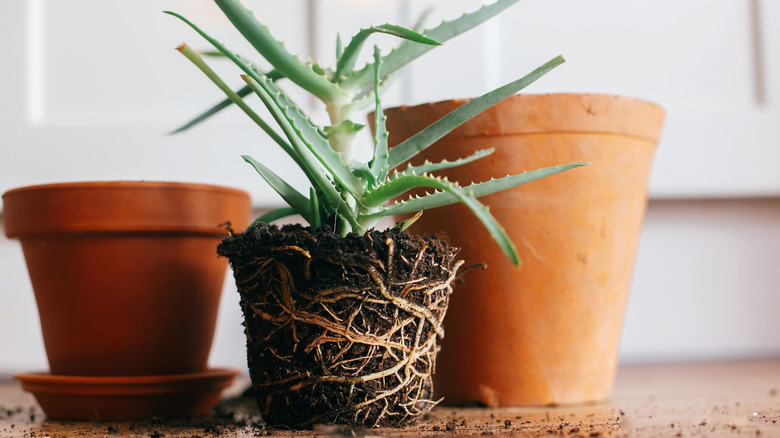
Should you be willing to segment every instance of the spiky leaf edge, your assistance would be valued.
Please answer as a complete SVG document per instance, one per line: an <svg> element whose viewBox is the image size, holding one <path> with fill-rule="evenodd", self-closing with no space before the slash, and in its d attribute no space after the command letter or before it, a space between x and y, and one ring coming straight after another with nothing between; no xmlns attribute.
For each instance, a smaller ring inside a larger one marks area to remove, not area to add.
<svg viewBox="0 0 780 438"><path fill-rule="evenodd" d="M500 0L492 4L484 6L478 10L450 21L445 21L433 29L419 32L441 43L475 27L519 1L520 0ZM413 60L428 52L436 46L418 44L411 42L407 42L392 51L382 59L384 67L381 79L396 72ZM341 88L352 93L371 88L373 66L369 64L351 75L341 83Z"/></svg>
<svg viewBox="0 0 780 438"><path fill-rule="evenodd" d="M288 139L301 161L302 169L310 178L312 184L324 197L327 203L323 206L329 214L337 213L349 222L350 227L356 232L362 230L356 219L356 213L350 207L347 201L337 189L317 157L311 152L310 145L307 145L301 135L300 130L296 129L279 104L266 88L270 81L259 82L247 74L241 76L260 98ZM350 230L342 230L344 235Z"/></svg>
<svg viewBox="0 0 780 438"><path fill-rule="evenodd" d="M324 102L328 103L346 100L346 93L330 81L326 75L312 64L307 64L301 61L298 57L287 50L283 43L272 36L269 27L257 20L252 11L243 6L239 0L215 0L215 2L234 26L255 49L278 71L305 90L316 96Z"/></svg>
<svg viewBox="0 0 780 438"><path fill-rule="evenodd" d="M281 96L280 92L273 82L222 44L184 17L177 13L166 11L165 13L177 17L193 29L246 73L242 77L261 99L278 124L293 145L288 145L285 141L280 142L278 134L273 137L304 172L311 183L325 196L332 211L328 210L329 214L338 213L345 216L347 221L356 232L361 229L355 218L355 214L348 205L347 201L336 190L334 184L325 176L322 167L311 161L311 157L320 161L319 157L313 156L311 150L314 147L301 140L300 131L293 126L293 121L288 118L279 101L274 99L272 95ZM348 181L349 176L345 176L343 181ZM308 119L303 116L299 121ZM299 125L305 126L304 122ZM311 129L317 130L316 126Z"/></svg>
<svg viewBox="0 0 780 438"><path fill-rule="evenodd" d="M333 80L339 82L352 73L359 54L368 37L375 33L384 33L421 44L436 45L441 45L441 43L417 32L397 25L387 24L360 29L353 37L350 42L337 59L337 65Z"/></svg>
<svg viewBox="0 0 780 438"><path fill-rule="evenodd" d="M591 164L582 162L568 164L537 169L480 183L475 183L463 188L472 193L474 197L479 198L559 173L578 167ZM437 192L393 203L363 217L363 221L375 221L383 217L415 213L422 210L427 210L457 203L458 199L446 192Z"/></svg>
<svg viewBox="0 0 780 438"><path fill-rule="evenodd" d="M472 191L462 188L456 183L428 175L400 175L388 182L377 190L367 193L366 200L369 205L376 204L381 206L382 200L398 196L412 189L428 187L443 191L456 198L456 202L460 202L467 206L477 217L499 246L515 265L519 265L520 261L516 248L509 238L505 230L490 213L488 208L476 199Z"/></svg>

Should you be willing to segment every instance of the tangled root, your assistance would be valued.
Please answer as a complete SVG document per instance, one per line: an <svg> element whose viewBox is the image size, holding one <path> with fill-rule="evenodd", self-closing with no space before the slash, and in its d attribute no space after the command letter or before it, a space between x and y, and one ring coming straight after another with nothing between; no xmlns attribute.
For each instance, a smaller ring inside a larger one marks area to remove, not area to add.
<svg viewBox="0 0 780 438"><path fill-rule="evenodd" d="M342 423L376 427L390 427L408 423L433 408L431 375L434 371L438 338L443 336L442 323L457 272L463 262L455 260L457 250L434 238L413 237L399 230L369 231L364 236L350 235L343 239L323 229L313 233L296 225L280 229L272 227L252 227L245 233L226 238L217 251L231 260L245 318L249 368L258 402L267 424L307 428L319 423Z"/></svg>

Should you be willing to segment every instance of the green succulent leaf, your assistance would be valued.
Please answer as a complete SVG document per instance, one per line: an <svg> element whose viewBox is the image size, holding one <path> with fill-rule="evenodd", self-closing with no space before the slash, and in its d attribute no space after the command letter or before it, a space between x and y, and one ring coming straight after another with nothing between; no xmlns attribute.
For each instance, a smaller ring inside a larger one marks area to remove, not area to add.
<svg viewBox="0 0 780 438"><path fill-rule="evenodd" d="M207 57L213 57L218 58L225 57L223 56L225 55L218 51L208 50L200 51L200 55Z"/></svg>
<svg viewBox="0 0 780 438"><path fill-rule="evenodd" d="M374 26L360 30L357 34L355 34L346 48L341 55L337 57L338 61L334 79L336 82L340 82L344 76L349 75L352 71L362 48L369 36L375 33L382 33L391 35L418 43L432 45L440 45L440 43L426 36L412 30L400 26L388 24L378 26Z"/></svg>
<svg viewBox="0 0 780 438"><path fill-rule="evenodd" d="M519 265L520 261L515 247L501 226L489 212L488 208L478 201L471 190L461 188L455 183L427 175L398 175L397 177L366 195L366 204L371 205L381 205L387 200L400 195L416 188L427 187L442 191L441 193L446 193L455 198L455 202L460 202L466 205L482 223L502 250L512 261L515 265ZM418 199L425 200L428 195Z"/></svg>
<svg viewBox="0 0 780 438"><path fill-rule="evenodd" d="M247 83L260 98L287 137L300 160L300 166L318 192L323 194L328 204L333 207L339 215L344 217L354 229L360 229L356 216L356 212L349 206L348 202L336 188L332 178L312 151L312 146L307 144L300 130L296 129L292 120L288 118L286 113L277 100L279 95L273 94L276 90L269 89L273 84L266 80L261 83L247 75L242 76Z"/></svg>
<svg viewBox="0 0 780 438"><path fill-rule="evenodd" d="M324 68L316 62L304 63L271 34L270 30L237 0L214 0L240 33L274 68L267 75L179 15L169 11L206 39L217 51L206 55L226 57L242 70L245 87L234 91L204 62L200 54L183 45L182 52L228 96L174 132L190 128L233 104L238 106L267 133L295 162L310 182L308 197L299 192L269 168L248 156L242 156L290 206L265 213L258 221L265 223L298 213L313 227L330 226L343 236L349 232L362 233L383 216L417 213L400 225L407 228L426 209L460 202L466 205L482 223L501 248L515 264L520 263L516 250L503 228L477 198L582 165L578 163L533 171L463 187L430 173L473 162L492 153L492 149L481 150L465 158L406 167L403 171L390 172L422 151L464 122L528 85L563 61L559 56L526 76L463 105L419 133L392 149L388 149L388 135L380 95L399 69L436 45L472 28L520 0L500 0L477 11L440 25L429 31L419 32L389 24L361 29L345 48L337 35L335 69ZM286 77L325 103L331 126L323 129L313 122L273 81ZM373 154L368 162L353 160L352 143L361 126L350 120L356 113L373 106L375 112ZM357 71L353 70L359 55L368 38L375 33L387 34L407 40L384 57L375 46L373 61ZM258 96L276 124L273 128L243 101L251 90ZM419 188L433 189L431 193L387 206L387 202Z"/></svg>
<svg viewBox="0 0 780 438"><path fill-rule="evenodd" d="M328 136L335 135L354 135L365 127L365 125L359 124L354 122L350 120L345 120L337 126L327 126L324 130Z"/></svg>
<svg viewBox="0 0 780 438"><path fill-rule="evenodd" d="M384 181L389 171L388 164L389 155L388 148L388 134L386 128L386 117L383 112L379 91L380 81L381 52L379 48L375 45L374 56L375 61L374 64L375 107L374 128L374 147L373 158L370 163L370 170L374 177L374 181Z"/></svg>
<svg viewBox="0 0 780 438"><path fill-rule="evenodd" d="M275 173L261 163L246 155L241 157L248 163L252 165L261 176L284 200L291 207L299 214L309 221L312 215L311 206L309 200Z"/></svg>
<svg viewBox="0 0 780 438"><path fill-rule="evenodd" d="M390 168L394 168L407 161L467 121L501 101L513 95L565 61L563 57L559 56L549 61L522 78L494 90L468 102L454 110L423 130L391 149L389 163Z"/></svg>
<svg viewBox="0 0 780 438"><path fill-rule="evenodd" d="M343 111L347 114L354 114L373 106L375 101L375 88L366 89L364 93L355 96L351 103L343 106ZM378 96L382 96L385 90L389 88L396 80L398 76L396 75L390 75L380 80Z"/></svg>
<svg viewBox="0 0 780 438"><path fill-rule="evenodd" d="M339 59L340 60L344 53L344 49L343 44L341 37L339 33L337 33L336 38L336 57L337 63Z"/></svg>
<svg viewBox="0 0 780 438"><path fill-rule="evenodd" d="M308 64L305 64L310 66L314 72L324 77L329 77L332 73L330 70L321 66L317 63L306 63Z"/></svg>
<svg viewBox="0 0 780 438"><path fill-rule="evenodd" d="M423 44L436 46L437 45L441 45L441 43L429 37L414 30L396 25L389 24L379 25L370 29L380 32L418 43Z"/></svg>
<svg viewBox="0 0 780 438"><path fill-rule="evenodd" d="M401 173L408 174L425 174L460 166L477 160L487 156L494 152L493 148L480 150L469 156L453 161L444 160L436 163L431 163L427 161L421 165L417 166L410 165Z"/></svg>
<svg viewBox="0 0 780 438"><path fill-rule="evenodd" d="M588 165L589 163L578 162L569 164L538 169L496 179L481 183L472 184L463 188L478 198L495 193L578 167ZM459 202L457 198L446 192L437 192L423 197L418 197L394 203L366 216L366 220L375 220L383 217L413 213L420 211L449 205Z"/></svg>
<svg viewBox="0 0 780 438"><path fill-rule="evenodd" d="M507 234L505 230L490 213L488 207L481 203L474 197L472 193L459 188L456 190L445 190L450 193L469 208L481 222L501 249L510 259L514 265L519 266L521 262L515 246Z"/></svg>
<svg viewBox="0 0 780 438"><path fill-rule="evenodd" d="M264 76L259 70L228 49L218 41L203 31L187 19L179 14L168 11L164 12L179 19L189 26L215 47L219 52L223 54L248 75L258 80ZM240 101L243 102L241 98L235 99L234 93L206 64L195 51L180 51L200 68L217 86L225 92L230 100L245 109L245 105L237 103ZM285 141L272 129L260 119L258 125L282 147L289 154L290 150ZM259 118L252 110L252 113L246 113L257 123ZM291 155L292 158L297 160L295 156ZM187 47L185 44L179 47Z"/></svg>
<svg viewBox="0 0 780 438"><path fill-rule="evenodd" d="M287 206L283 207L269 211L258 218L253 222L252 226L260 224L268 224L274 221L284 218L292 216L299 214L294 208Z"/></svg>
<svg viewBox="0 0 780 438"><path fill-rule="evenodd" d="M480 9L469 14L465 14L459 18L451 21L444 22L436 28L422 32L429 38L442 43L480 24L504 10L520 0L500 0L490 5L484 6ZM436 46L420 44L413 42L406 42L383 58L383 66L382 78L386 77L399 70L413 60L424 54ZM371 87L373 66L368 65L351 75L340 84L343 90L356 91Z"/></svg>
<svg viewBox="0 0 780 438"><path fill-rule="evenodd" d="M310 203L310 215L308 221L312 229L319 229L322 225L322 221L321 210L318 196L315 189L312 187L310 187L310 195L309 199Z"/></svg>
<svg viewBox="0 0 780 438"><path fill-rule="evenodd" d="M367 164L356 160L353 160L350 165L353 174L367 182L366 187L376 187L378 181L371 170Z"/></svg>
<svg viewBox="0 0 780 438"><path fill-rule="evenodd" d="M327 103L344 100L347 96L338 86L330 82L326 76L316 71L312 65L308 65L299 60L297 56L288 52L283 43L274 38L266 25L258 21L253 12L243 6L239 0L215 0L215 2L234 26L255 49L278 71L305 90Z"/></svg>
<svg viewBox="0 0 780 438"><path fill-rule="evenodd" d="M197 53L185 44L181 44L177 49L192 62L216 85L226 94L229 100L238 106L289 155L294 159L297 159L291 148L278 133L259 116L244 102L242 97L231 89L205 62Z"/></svg>
<svg viewBox="0 0 780 438"><path fill-rule="evenodd" d="M296 104L271 81L265 80L264 85L266 90L292 126L298 132L298 136L306 146L335 179L354 196L359 196L363 191L364 183L352 173L351 169L342 161L342 157L332 149L327 136L302 112ZM352 131L358 130L363 126L355 124L350 121L346 121L337 128Z"/></svg>
<svg viewBox="0 0 780 438"><path fill-rule="evenodd" d="M173 134L185 131L202 122L233 104L233 100L229 97L228 97L218 103L197 116L185 124L171 132L170 134ZM252 90L246 85L233 93L242 99L248 95L252 94ZM265 74L268 78L275 81L282 78L281 74L273 70ZM216 51L212 53L218 53L223 57L227 57L220 52ZM201 52L201 55L205 55L207 52Z"/></svg>
<svg viewBox="0 0 780 438"><path fill-rule="evenodd" d="M327 188L322 188L322 181L325 177L320 167L306 161L310 154L303 154L297 149L302 148L310 149L319 148L323 153L318 158L332 163L337 155L327 145L323 146L320 142L313 144L305 144L306 139L313 141L324 138L324 134L320 133L297 108L293 103L282 94L273 82L252 66L214 39L179 14L170 13L185 22L245 72L245 81L252 80L247 85L260 95L252 84L259 88L264 88L264 92L268 97L268 103L261 94L261 99L274 117L279 127L284 131L292 146L287 144L275 131L263 128L288 154L305 173L311 182L325 193ZM330 170L338 173L341 178L340 183L345 187L356 190L359 183L349 169L342 163L338 166L334 165ZM301 139L296 132L295 125L305 138ZM222 89L226 92L233 92L225 85ZM242 99L238 99L235 103L245 105ZM341 202L339 196L330 200ZM332 189L332 184L327 184Z"/></svg>
<svg viewBox="0 0 780 438"><path fill-rule="evenodd" d="M180 127L170 132L170 134L173 134L185 131L202 122L233 104L233 100L230 98L226 98ZM245 86L233 93L241 99L242 99L253 92L248 86Z"/></svg>
<svg viewBox="0 0 780 438"><path fill-rule="evenodd" d="M405 231L412 225L423 215L423 211L419 211L414 215L406 219L401 222L396 224L396 226L400 228L403 231Z"/></svg>

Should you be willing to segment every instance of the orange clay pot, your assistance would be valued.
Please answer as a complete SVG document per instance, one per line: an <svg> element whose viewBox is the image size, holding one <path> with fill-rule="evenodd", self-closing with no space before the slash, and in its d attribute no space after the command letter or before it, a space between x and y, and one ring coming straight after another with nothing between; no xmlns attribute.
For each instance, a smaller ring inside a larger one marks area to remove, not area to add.
<svg viewBox="0 0 780 438"><path fill-rule="evenodd" d="M226 232L223 224L230 221L235 229L244 230L250 215L249 194L238 190L206 185L156 182L89 182L30 186L9 191L3 195L5 230L7 236L21 241L39 311L44 341L52 375L109 376L140 376L200 373L205 371L215 328L218 306L228 262L216 255L216 247Z"/></svg>
<svg viewBox="0 0 780 438"><path fill-rule="evenodd" d="M436 161L467 156L479 149L496 148L490 157L441 173L463 185L539 168L580 161L593 163L482 199L516 244L524 266L515 268L472 213L461 204L427 211L409 230L421 234L444 233L454 245L462 248L462 257L469 263L486 262L487 270L470 270L452 296L435 380L436 397L444 397L445 403L496 406L542 405L585 402L608 398L612 390L620 338L640 230L647 203L647 182L665 111L653 104L630 98L602 95L515 95L465 124L424 152L421 158ZM463 104L462 100L386 110L391 145L396 144Z"/></svg>

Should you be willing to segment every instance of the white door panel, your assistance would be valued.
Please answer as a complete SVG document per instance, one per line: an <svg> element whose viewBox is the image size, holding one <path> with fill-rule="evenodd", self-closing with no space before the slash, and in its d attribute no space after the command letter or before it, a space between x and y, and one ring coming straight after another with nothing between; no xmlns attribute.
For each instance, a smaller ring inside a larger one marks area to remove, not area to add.
<svg viewBox="0 0 780 438"><path fill-rule="evenodd" d="M750 0L653 0L596 0L585 2L572 0L525 1L504 15L506 41L511 41L519 56L506 57L505 80L510 80L557 54L562 53L569 61L530 87L527 92L592 92L629 95L660 103L668 112L651 182L651 196L655 198L756 196L780 194L780 175L773 169L780 158L780 137L777 126L780 119L777 90L780 13L777 2ZM752 13L757 13L762 25L757 27Z"/></svg>
<svg viewBox="0 0 780 438"><path fill-rule="evenodd" d="M3 2L2 20L3 62L0 68L3 96L0 106L0 192L19 185L61 181L115 179L173 180L224 184L250 189L257 204L278 204L277 198L241 159L240 154L251 154L277 167L290 163L257 128L251 125L243 114L231 109L192 131L170 137L166 134L224 97L219 90L182 56L173 49L184 40L195 49L210 49L208 43L176 18L161 13L166 9L175 10L203 27L234 50L252 59L252 50L210 1L137 1L133 3L115 0L16 0ZM282 16L306 15L303 1L279 3L264 19L279 22ZM211 60L211 64L236 88L243 85L236 70L224 60ZM285 36L290 46L305 47L305 37L295 32ZM304 185L303 177L298 177L296 185Z"/></svg>
<svg viewBox="0 0 780 438"><path fill-rule="evenodd" d="M477 95L524 74L560 53L569 61L532 86L526 92L600 92L636 96L660 103L669 112L650 187L655 198L780 195L780 175L773 167L780 159L779 109L780 89L780 3L762 0L590 0L525 0L486 24L415 61L387 95L387 106ZM280 201L238 156L249 153L276 168L292 168L291 162L234 107L189 132L173 136L164 135L223 97L215 86L174 49L183 40L196 49L209 49L206 42L180 21L161 12L168 9L180 12L236 51L255 61L257 57L210 0L3 0L0 9L0 189L51 181L105 179L153 179L209 182L250 189L257 205L278 205ZM336 30L346 39L363 26L388 22L410 25L432 5L427 28L480 6L479 0L294 0L278 1L248 0L262 20L271 23L273 34L304 59L313 54L329 66L334 58ZM209 61L234 88L242 85L237 70L224 60ZM363 59L368 59L374 42L390 47L392 36L374 36L364 50ZM298 103L311 108L314 101L288 86ZM305 187L305 179L298 174L294 184ZM317 108L318 121L325 115Z"/></svg>

